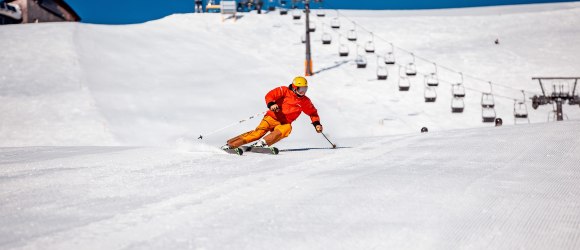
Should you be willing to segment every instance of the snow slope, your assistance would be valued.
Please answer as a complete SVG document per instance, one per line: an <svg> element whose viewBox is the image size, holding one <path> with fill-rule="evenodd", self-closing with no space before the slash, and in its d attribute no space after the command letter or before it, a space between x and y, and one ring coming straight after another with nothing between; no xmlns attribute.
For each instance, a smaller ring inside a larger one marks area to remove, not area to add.
<svg viewBox="0 0 580 250"><path fill-rule="evenodd" d="M263 95L274 87L288 84L294 76L303 74L304 46L299 43L304 23L275 13L260 16L250 12L234 23L230 20L222 23L219 15L173 15L157 21L135 25L113 26L63 23L53 24L2 26L0 37L10 37L1 57L4 67L0 68L3 118L0 128L1 146L78 145L171 145L179 138L195 137L265 110ZM531 76L575 76L580 65L580 52L579 3L563 3L542 5L447 10L450 15L442 15L442 10L424 11L419 14L388 11L343 11L341 19L342 29L333 33L328 26L334 14L329 11L327 18L313 18L319 28L313 35L314 70L320 72L311 78L309 95L317 106L328 133L343 137L372 136L415 132L424 126L437 130L491 126L481 122L481 92L489 92L489 83L471 79L468 75L510 87L495 86L497 115L507 124L513 124L513 99L522 99L520 89L535 93L540 91L537 83L531 80ZM360 46L370 38L361 27L374 32L377 54L382 55L390 48L382 39L392 42L399 48L395 50L398 62L404 65L412 59L405 51L413 52L416 57L427 58L442 66L438 70L441 83L437 90L437 103L424 103L423 75L434 71L433 64L416 59L419 76L412 78L411 92L398 92L397 66L389 66L390 78L386 81L376 81L376 58L368 54L368 69L355 69L356 45L349 42L351 53L347 59L337 56L339 32L345 44L346 32L353 27L349 20L356 20ZM464 72L467 90L466 105L464 114L450 113L451 95L450 83L460 81L460 75L447 69ZM291 141L309 140L313 131L305 117L295 123ZM252 121L207 139L218 145L231 136L253 128L257 122ZM545 122L552 107L544 106L533 113L528 99L531 122ZM323 29L333 35L333 44L324 47L319 40ZM570 119L580 119L580 109L566 105L565 112ZM498 36L501 42L500 47L492 43Z"/></svg>
<svg viewBox="0 0 580 250"><path fill-rule="evenodd" d="M304 47L299 41L305 22L291 20L291 16L244 14L235 23L212 14L177 14L144 24L116 26L64 23L0 26L0 37L4 43L0 59L0 249L324 249L450 249L457 248L480 249L577 249L580 245L579 129L580 108L564 105L569 122L545 123L552 107L544 106L534 111L528 101L531 124L513 126L513 99L521 99L520 88L534 94L540 91L532 76L576 76L580 65L580 2L568 3L425 11L341 11L341 31L335 32L328 27L334 11L324 18L313 17L317 30L313 35L314 76L310 77L309 95L318 108L325 130L340 147L333 151L303 116L293 124L292 136L277 144L283 151L277 156L249 154L239 157L226 154L217 149L228 138L256 127L256 118L213 134L213 131L265 110L264 93L275 87L288 84L294 76L303 74ZM388 81L374 81L377 60L370 54L368 69L355 69L356 44L348 43L351 53L348 58L337 57L337 40L353 27L351 21L358 23L359 47L371 38L363 29L372 30L379 55L389 50L388 42L394 43L398 62L403 65L413 59L408 52L414 52L419 73L407 93L397 91L397 66L390 67ZM490 91L488 81L493 81L497 113L507 125L497 129L481 122L480 92ZM424 103L421 74L433 72L433 64L423 59L436 61L440 80L437 103ZM450 113L450 83L459 81L459 70L465 74L466 106L464 114ZM333 44L323 47L320 39L322 28L333 35ZM429 134L417 133L424 126L430 127ZM499 36L501 45L492 44Z"/></svg>
<svg viewBox="0 0 580 250"><path fill-rule="evenodd" d="M250 154L241 157L224 154L213 148L202 145L183 145L182 149L109 147L32 147L0 149L2 213L0 245L5 249L334 249L577 249L580 245L580 170L580 141L569 137L570 133L580 130L579 122L556 123L450 131L434 133L345 140L339 149L324 149L323 145L310 148L291 147L277 156Z"/></svg>

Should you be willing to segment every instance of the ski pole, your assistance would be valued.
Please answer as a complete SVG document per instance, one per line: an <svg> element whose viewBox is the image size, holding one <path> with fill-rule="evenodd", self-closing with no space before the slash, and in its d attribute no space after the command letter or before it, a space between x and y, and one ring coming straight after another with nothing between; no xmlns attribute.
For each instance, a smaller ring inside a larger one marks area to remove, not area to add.
<svg viewBox="0 0 580 250"><path fill-rule="evenodd" d="M208 133L204 135L201 135L197 138L199 139L203 139L204 136L208 136L216 133L223 130L231 127L242 123L248 120L250 120L257 117L261 115L263 115L268 111L264 111L257 114L251 116L245 119L243 119L216 130Z"/></svg>
<svg viewBox="0 0 580 250"><path fill-rule="evenodd" d="M332 148L336 148L336 144L332 143L327 137L324 133L321 132L321 133L324 137L332 146Z"/></svg>

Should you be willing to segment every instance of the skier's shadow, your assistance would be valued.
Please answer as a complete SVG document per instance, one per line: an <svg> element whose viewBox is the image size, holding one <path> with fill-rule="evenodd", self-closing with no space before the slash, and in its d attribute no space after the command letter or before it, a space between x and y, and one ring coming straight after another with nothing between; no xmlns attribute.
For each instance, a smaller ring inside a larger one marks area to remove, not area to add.
<svg viewBox="0 0 580 250"><path fill-rule="evenodd" d="M286 149L282 149L278 151L283 152L291 152L300 151L317 150L326 150L341 149L352 148L350 147L338 147L334 148L328 147L320 147L316 148L304 148Z"/></svg>

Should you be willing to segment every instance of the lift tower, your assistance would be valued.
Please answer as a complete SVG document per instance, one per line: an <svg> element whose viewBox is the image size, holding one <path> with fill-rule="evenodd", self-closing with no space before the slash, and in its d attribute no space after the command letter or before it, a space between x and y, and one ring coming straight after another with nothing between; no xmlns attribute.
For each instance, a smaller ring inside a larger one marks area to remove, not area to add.
<svg viewBox="0 0 580 250"><path fill-rule="evenodd" d="M310 76L313 74L312 69L311 47L310 44L310 25L309 21L310 5L310 1L308 0L304 0L305 11L306 29L306 33L305 35L306 39L305 44L306 42L306 49L305 70L305 76Z"/></svg>
<svg viewBox="0 0 580 250"><path fill-rule="evenodd" d="M580 107L580 97L576 93L576 89L579 77L533 77L532 80L538 80L542 91L542 95L538 96L536 95L532 97L532 106L535 110L541 105L556 103L556 121L562 121L564 116L562 104L567 100L570 105L574 105L578 104ZM546 90L543 81L558 81L559 84L552 84L552 93L547 95ZM568 81L568 84L562 84L561 81ZM572 87L569 85L573 79Z"/></svg>

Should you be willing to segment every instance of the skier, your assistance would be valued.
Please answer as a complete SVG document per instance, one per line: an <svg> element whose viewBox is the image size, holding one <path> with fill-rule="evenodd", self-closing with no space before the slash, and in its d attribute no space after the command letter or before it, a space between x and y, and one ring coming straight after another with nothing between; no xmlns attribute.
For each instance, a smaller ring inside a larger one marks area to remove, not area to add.
<svg viewBox="0 0 580 250"><path fill-rule="evenodd" d="M204 12L203 11L203 6L202 8L203 3L202 0L195 0L195 12L200 13Z"/></svg>
<svg viewBox="0 0 580 250"><path fill-rule="evenodd" d="M245 144L259 140L251 147L269 147L289 135L292 129L291 124L303 112L310 116L313 125L318 133L322 133L323 129L316 109L309 98L305 95L308 88L307 80L302 75L294 78L292 82L288 87L282 86L276 88L268 92L265 97L265 101L269 110L255 130L244 133L228 140L226 145L221 148L225 150L237 148ZM263 138L262 138L267 132L271 132Z"/></svg>
<svg viewBox="0 0 580 250"><path fill-rule="evenodd" d="M258 14L261 14L261 10L263 5L263 1L261 0L257 0L253 2L255 2L255 9L256 9Z"/></svg>

